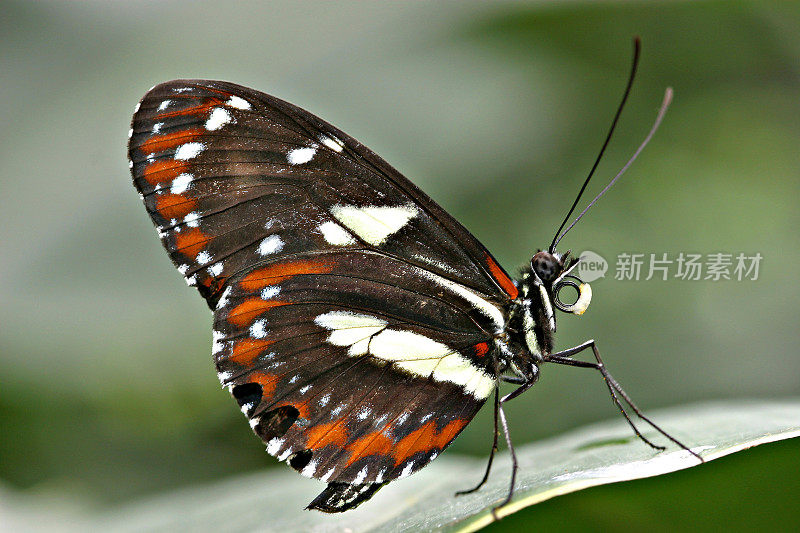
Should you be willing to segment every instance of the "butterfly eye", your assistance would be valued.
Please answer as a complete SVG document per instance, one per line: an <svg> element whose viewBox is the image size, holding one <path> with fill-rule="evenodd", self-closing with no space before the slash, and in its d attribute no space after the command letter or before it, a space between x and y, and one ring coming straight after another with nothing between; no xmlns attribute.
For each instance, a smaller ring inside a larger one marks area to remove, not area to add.
<svg viewBox="0 0 800 533"><path fill-rule="evenodd" d="M542 282L549 284L558 277L562 270L563 266L555 256L545 251L541 251L534 255L531 261L531 267Z"/></svg>
<svg viewBox="0 0 800 533"><path fill-rule="evenodd" d="M579 315L583 314L590 304L592 293L590 285L573 276L566 276L553 286L554 303L557 308L563 312ZM574 292L574 303L565 303L562 299L561 293L566 287L570 287Z"/></svg>

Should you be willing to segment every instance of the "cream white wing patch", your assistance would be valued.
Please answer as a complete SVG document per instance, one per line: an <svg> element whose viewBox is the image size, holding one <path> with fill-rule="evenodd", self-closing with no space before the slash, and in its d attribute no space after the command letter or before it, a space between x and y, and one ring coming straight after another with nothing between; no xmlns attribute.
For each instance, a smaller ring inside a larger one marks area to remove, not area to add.
<svg viewBox="0 0 800 533"><path fill-rule="evenodd" d="M237 96L231 96L226 103L226 105L242 110L251 110L251 104L242 98Z"/></svg>
<svg viewBox="0 0 800 533"><path fill-rule="evenodd" d="M336 346L349 346L348 354L353 356L366 354L368 345L371 338L387 326L387 321L372 316L344 311L333 311L318 316L314 319L316 324L331 331L328 342Z"/></svg>
<svg viewBox="0 0 800 533"><path fill-rule="evenodd" d="M344 228L335 222L331 221L328 221L320 224L319 229L322 234L325 241L334 246L344 246L354 244L356 241Z"/></svg>
<svg viewBox="0 0 800 533"><path fill-rule="evenodd" d="M195 142L190 142L182 145L177 148L174 157L175 160L187 160L191 159L195 157L205 149L205 145L203 143Z"/></svg>
<svg viewBox="0 0 800 533"><path fill-rule="evenodd" d="M287 153L287 161L292 165L297 165L306 163L310 161L315 156L317 149L313 147L304 147L300 148L296 148L291 150Z"/></svg>
<svg viewBox="0 0 800 533"><path fill-rule="evenodd" d="M233 121L231 114L224 108L219 107L212 110L205 124L206 131L215 131L220 129L227 124Z"/></svg>
<svg viewBox="0 0 800 533"><path fill-rule="evenodd" d="M415 332L390 328L385 320L369 315L344 311L333 311L316 316L315 323L331 332L327 340L331 344L348 348L348 355L353 357L367 355L390 363L395 367L415 376L442 382L450 382L461 387L468 393L481 400L487 398L495 388L495 379L477 367L455 350L446 345Z"/></svg>
<svg viewBox="0 0 800 533"><path fill-rule="evenodd" d="M372 206L360 207L349 205L334 205L331 209L331 214L344 226L364 241L374 246L378 246L382 244L392 235L397 232L407 224L409 220L418 215L418 209L411 204L399 206Z"/></svg>

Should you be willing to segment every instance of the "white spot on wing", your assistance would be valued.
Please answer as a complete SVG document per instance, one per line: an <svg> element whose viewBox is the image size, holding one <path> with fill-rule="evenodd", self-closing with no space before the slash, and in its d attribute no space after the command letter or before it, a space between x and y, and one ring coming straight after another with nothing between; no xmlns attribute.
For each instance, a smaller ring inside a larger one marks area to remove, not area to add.
<svg viewBox="0 0 800 533"><path fill-rule="evenodd" d="M267 442L267 450L268 454L272 455L276 455L280 449L284 441L284 438L274 438Z"/></svg>
<svg viewBox="0 0 800 533"><path fill-rule="evenodd" d="M319 226L319 229L327 243L337 246L341 246L353 244L357 241L340 225L332 221L327 221Z"/></svg>
<svg viewBox="0 0 800 533"><path fill-rule="evenodd" d="M283 461L287 459L293 452L292 448L287 448L289 449L284 450L281 454L277 456L278 461Z"/></svg>
<svg viewBox="0 0 800 533"><path fill-rule="evenodd" d="M131 128L130 127L128 134L128 138L130 139L132 137L133 133L133 129Z"/></svg>
<svg viewBox="0 0 800 533"><path fill-rule="evenodd" d="M330 394L327 394L320 398L319 403L322 406L324 406L328 404L330 400Z"/></svg>
<svg viewBox="0 0 800 533"><path fill-rule="evenodd" d="M322 134L319 138L320 142L327 147L337 152L341 152L343 149L343 143L337 138L331 135L330 136Z"/></svg>
<svg viewBox="0 0 800 533"><path fill-rule="evenodd" d="M171 187L170 192L174 194L180 194L186 191L188 187L194 178L193 174L182 173L173 180Z"/></svg>
<svg viewBox="0 0 800 533"><path fill-rule="evenodd" d="M223 292L219 300L218 300L216 308L219 309L227 306L229 302L229 298L232 290L232 286L228 286Z"/></svg>
<svg viewBox="0 0 800 533"><path fill-rule="evenodd" d="M224 349L225 344L221 341L224 337L223 333L215 330L212 334L212 355L215 355Z"/></svg>
<svg viewBox="0 0 800 533"><path fill-rule="evenodd" d="M201 251L201 252L197 254L196 259L197 263L201 265L207 264L211 262L212 258L211 254L207 251Z"/></svg>
<svg viewBox="0 0 800 533"><path fill-rule="evenodd" d="M324 482L327 482L335 471L335 467L331 467L320 479Z"/></svg>
<svg viewBox="0 0 800 533"><path fill-rule="evenodd" d="M266 287L261 291L260 296L262 300L267 300L272 298L280 293L280 286L271 285Z"/></svg>
<svg viewBox="0 0 800 533"><path fill-rule="evenodd" d="M402 478L409 476L413 471L414 461L408 463L402 471L399 477Z"/></svg>
<svg viewBox="0 0 800 533"><path fill-rule="evenodd" d="M359 411L357 414L357 418L361 420L363 420L367 418L371 413L371 409L367 406L363 406Z"/></svg>
<svg viewBox="0 0 800 533"><path fill-rule="evenodd" d="M309 162L313 158L316 153L316 148L306 147L301 148L297 148L290 150L287 154L287 161L292 165L303 164Z"/></svg>
<svg viewBox="0 0 800 533"><path fill-rule="evenodd" d="M386 469L385 468L381 468L378 473L375 479L375 483L379 483L383 481L383 477L385 473Z"/></svg>
<svg viewBox="0 0 800 533"><path fill-rule="evenodd" d="M247 110L251 109L251 104L242 98L237 96L231 96L225 105L232 107L243 110Z"/></svg>
<svg viewBox="0 0 800 533"><path fill-rule="evenodd" d="M419 211L411 204L404 206L372 206L360 207L349 205L334 205L331 209L331 214L342 224L367 243L376 246L383 244L387 238L398 231L407 224L409 220L417 215Z"/></svg>
<svg viewBox="0 0 800 533"><path fill-rule="evenodd" d="M183 221L187 226L192 227L198 227L199 225L200 214L197 212L191 212L184 217Z"/></svg>
<svg viewBox="0 0 800 533"><path fill-rule="evenodd" d="M271 235L262 240L258 248L257 253L262 256L279 252L284 246L284 242L279 235Z"/></svg>
<svg viewBox="0 0 800 533"><path fill-rule="evenodd" d="M303 469L300 473L304 476L309 478L313 477L316 471L317 465L317 460L315 459L309 462Z"/></svg>
<svg viewBox="0 0 800 533"><path fill-rule="evenodd" d="M152 131L153 134L156 134L160 132L163 126L163 123L159 122L160 123L157 123L153 126Z"/></svg>
<svg viewBox="0 0 800 533"><path fill-rule="evenodd" d="M358 473L355 478L353 482L355 484L359 484L363 482L366 478L368 472L367 470L367 466L364 466Z"/></svg>
<svg viewBox="0 0 800 533"><path fill-rule="evenodd" d="M218 262L214 264L208 269L208 270L211 275L215 276L219 276L222 272L224 267L222 262Z"/></svg>
<svg viewBox="0 0 800 533"><path fill-rule="evenodd" d="M266 328L266 320L262 319L254 322L251 326L249 330L250 336L254 338L261 339L267 336L268 332Z"/></svg>
<svg viewBox="0 0 800 533"><path fill-rule="evenodd" d="M157 111L162 111L166 109L172 102L171 100L164 100L159 106L157 109Z"/></svg>
<svg viewBox="0 0 800 533"><path fill-rule="evenodd" d="M174 159L179 160L186 160L191 159L195 157L201 152L205 149L205 145L201 143L197 142L191 142L182 145L177 149L175 154Z"/></svg>
<svg viewBox="0 0 800 533"><path fill-rule="evenodd" d="M226 109L218 107L213 109L209 116L209 117L205 124L205 129L209 131L214 131L218 130L227 124L233 121L233 117L231 115Z"/></svg>

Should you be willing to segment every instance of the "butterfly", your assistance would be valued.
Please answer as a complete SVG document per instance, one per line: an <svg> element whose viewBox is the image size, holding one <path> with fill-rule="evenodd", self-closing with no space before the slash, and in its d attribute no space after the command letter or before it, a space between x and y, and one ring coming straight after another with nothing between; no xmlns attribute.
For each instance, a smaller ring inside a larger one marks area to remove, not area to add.
<svg viewBox="0 0 800 533"><path fill-rule="evenodd" d="M623 401L647 421L605 369L593 341L561 352L552 351L557 311L579 315L588 308L592 288L577 277L578 260L551 248L536 253L520 278L514 281L475 237L427 195L363 144L307 111L265 93L223 81L175 80L152 87L137 106L129 136L129 164L135 185L169 255L189 285L197 288L214 314L212 353L219 379L230 392L269 453L306 476L328 484L307 508L340 513L363 503L388 482L407 476L429 464L456 438L488 399L494 395L495 427L492 454L482 484L486 481L501 427L511 447L502 404L527 390L538 379L540 366L546 362L594 368L604 375L614 402L630 422ZM518 387L501 399L498 385L504 380ZM591 363L571 357L588 348L596 357ZM574 301L565 304L560 293L569 286Z"/></svg>

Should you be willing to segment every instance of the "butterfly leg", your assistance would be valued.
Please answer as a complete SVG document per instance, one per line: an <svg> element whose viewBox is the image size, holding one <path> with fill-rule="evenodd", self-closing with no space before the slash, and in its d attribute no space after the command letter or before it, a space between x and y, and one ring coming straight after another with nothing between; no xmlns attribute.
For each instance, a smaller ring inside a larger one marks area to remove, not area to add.
<svg viewBox="0 0 800 533"><path fill-rule="evenodd" d="M518 469L518 463L514 447L511 438L505 414L502 406L506 402L515 398L529 389L537 382L539 374L537 366L531 363L528 373L525 377L523 382L519 387L500 399L497 406L497 413L499 417L508 449L512 460L512 473L508 493L504 501L500 504L492 509L492 514L494 519L499 519L497 512L500 508L508 504L512 500L516 483L516 476Z"/></svg>
<svg viewBox="0 0 800 533"><path fill-rule="evenodd" d="M675 444L687 451L703 462L703 458L665 431L646 416L642 412L620 385L607 370L600 356L594 340L590 340L575 347L542 357L542 361L582 368L591 368L600 372L609 390L612 400L618 408L638 438L653 448L659 450L665 450L663 446L656 445L642 435L630 417L619 399L620 396L630 407L638 417ZM572 359L573 356L587 349L591 349L596 362L589 362Z"/></svg>
<svg viewBox="0 0 800 533"><path fill-rule="evenodd" d="M456 495L462 495L471 493L477 491L485 484L488 479L493 462L494 456L498 449L499 428L498 423L502 416L503 424L503 430L506 441L512 456L513 471L511 488L506 499L498 508L508 503L511 499L513 495L514 478L516 474L516 458L504 414L502 410L501 404L518 396L530 388L538 380L538 368L532 364L528 376L505 376L501 377L502 381L514 384L521 385L516 389L501 399L499 398L499 385L495 388L494 401L494 434L492 447L486 469L482 480L474 487L470 489L457 492Z"/></svg>
<svg viewBox="0 0 800 533"><path fill-rule="evenodd" d="M494 431L493 442L487 466L483 477L479 483L473 488L456 492L455 495L457 496L469 494L477 491L485 484L489 476L493 462L494 457L498 449L498 439L499 435L498 420L498 414L500 405L499 400L499 384L495 387L494 396Z"/></svg>
<svg viewBox="0 0 800 533"><path fill-rule="evenodd" d="M512 468L511 477L508 494L502 503L492 508L492 515L495 520L499 520L497 513L498 510L508 504L512 500L516 482L516 477L518 469L518 462L514 447L511 438L505 414L502 405L504 399L501 399L498 406L498 412L506 443L510 453L512 464Z"/></svg>

